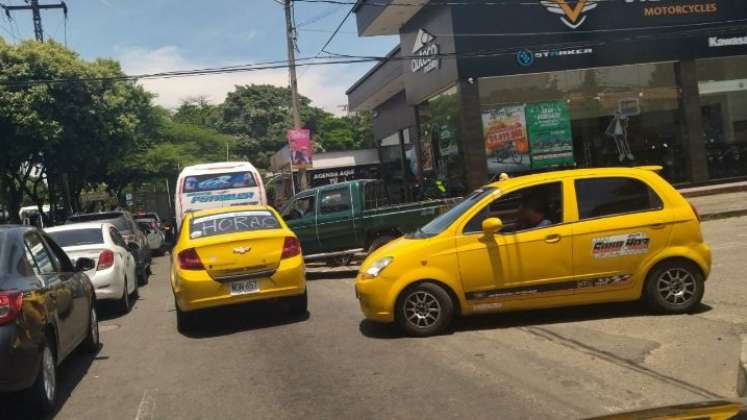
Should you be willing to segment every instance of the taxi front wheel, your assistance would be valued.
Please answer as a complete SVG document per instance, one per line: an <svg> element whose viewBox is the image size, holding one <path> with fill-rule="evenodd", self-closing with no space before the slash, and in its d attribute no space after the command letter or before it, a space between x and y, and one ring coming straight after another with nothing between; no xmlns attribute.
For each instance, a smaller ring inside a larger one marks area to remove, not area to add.
<svg viewBox="0 0 747 420"><path fill-rule="evenodd" d="M700 271L693 263L679 260L671 260L658 265L648 274L645 291L647 303L657 312L678 314L692 311L701 302L704 292L704 278Z"/></svg>
<svg viewBox="0 0 747 420"><path fill-rule="evenodd" d="M408 335L422 337L433 335L441 332L447 328L453 318L454 304L448 292L438 285L430 282L424 282L416 285L406 290L397 301L396 314L397 322Z"/></svg>

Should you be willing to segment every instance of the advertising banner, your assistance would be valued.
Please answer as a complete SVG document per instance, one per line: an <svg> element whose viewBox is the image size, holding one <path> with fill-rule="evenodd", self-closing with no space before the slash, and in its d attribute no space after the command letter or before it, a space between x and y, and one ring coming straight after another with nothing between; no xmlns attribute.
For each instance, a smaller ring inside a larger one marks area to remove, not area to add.
<svg viewBox="0 0 747 420"><path fill-rule="evenodd" d="M568 166L574 164L573 144L569 109L565 101L551 101L530 104L526 105L525 114L531 153L531 168L537 168L560 166Z"/></svg>
<svg viewBox="0 0 747 420"><path fill-rule="evenodd" d="M290 158L292 163L293 168L312 168L312 147L310 133L310 129L290 129L287 134L288 138Z"/></svg>
<svg viewBox="0 0 747 420"><path fill-rule="evenodd" d="M509 171L514 171L528 168L530 163L528 138L525 114L525 105L510 105L482 112L482 122L488 170L493 173L504 170Z"/></svg>

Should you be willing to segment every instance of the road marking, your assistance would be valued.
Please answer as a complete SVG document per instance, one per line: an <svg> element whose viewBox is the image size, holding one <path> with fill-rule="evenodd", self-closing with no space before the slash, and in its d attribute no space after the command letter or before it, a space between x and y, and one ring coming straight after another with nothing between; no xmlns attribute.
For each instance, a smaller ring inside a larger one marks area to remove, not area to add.
<svg viewBox="0 0 747 420"><path fill-rule="evenodd" d="M134 420L149 420L154 418L155 408L155 400L149 392L145 390L139 404L137 412Z"/></svg>

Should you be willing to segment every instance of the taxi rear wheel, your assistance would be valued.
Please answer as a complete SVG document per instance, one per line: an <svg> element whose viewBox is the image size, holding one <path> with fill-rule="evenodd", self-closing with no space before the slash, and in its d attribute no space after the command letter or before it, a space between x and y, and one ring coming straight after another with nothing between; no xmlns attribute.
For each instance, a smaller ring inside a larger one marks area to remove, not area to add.
<svg viewBox="0 0 747 420"><path fill-rule="evenodd" d="M424 282L407 289L397 301L396 316L397 322L408 335L422 337L433 335L444 331L449 325L452 320L454 312L454 303L446 290L437 284L429 282Z"/></svg>
<svg viewBox="0 0 747 420"><path fill-rule="evenodd" d="M671 260L658 265L648 274L646 285L646 299L649 305L656 311L662 313L686 313L691 311L701 302L704 292L704 279L700 270L692 263L682 260Z"/></svg>
<svg viewBox="0 0 747 420"><path fill-rule="evenodd" d="M178 305L175 301L175 307L177 326L177 330L181 333L188 332L194 328L194 314L190 312L186 312L179 309Z"/></svg>
<svg viewBox="0 0 747 420"><path fill-rule="evenodd" d="M288 302L291 315L297 316L301 316L307 314L308 304L308 295L306 290L302 295L294 296L290 298Z"/></svg>

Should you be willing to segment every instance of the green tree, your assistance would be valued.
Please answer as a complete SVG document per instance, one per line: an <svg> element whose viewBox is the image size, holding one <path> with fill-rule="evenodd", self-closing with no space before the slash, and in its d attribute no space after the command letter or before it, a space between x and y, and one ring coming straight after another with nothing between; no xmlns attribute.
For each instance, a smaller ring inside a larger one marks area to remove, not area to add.
<svg viewBox="0 0 747 420"><path fill-rule="evenodd" d="M3 179L10 211L22 201L21 193L25 193L40 205L47 200L54 206L65 177L69 180L73 208L77 207L77 197L81 190L97 183L105 182L116 187L119 179L116 173L118 158L133 149L147 147L152 114L151 95L131 82L110 79L124 76L118 63L111 60L84 61L73 52L53 41L45 43L27 41L14 45L0 42L0 103L0 147L7 151L0 160L0 175ZM49 191L45 194L40 194L39 182L46 182ZM65 80L45 83L29 83L34 80Z"/></svg>
<svg viewBox="0 0 747 420"><path fill-rule="evenodd" d="M201 96L184 99L181 104L177 109L173 117L173 121L179 123L191 124L215 129L219 128L222 120L222 111L220 107L209 103L206 97Z"/></svg>

